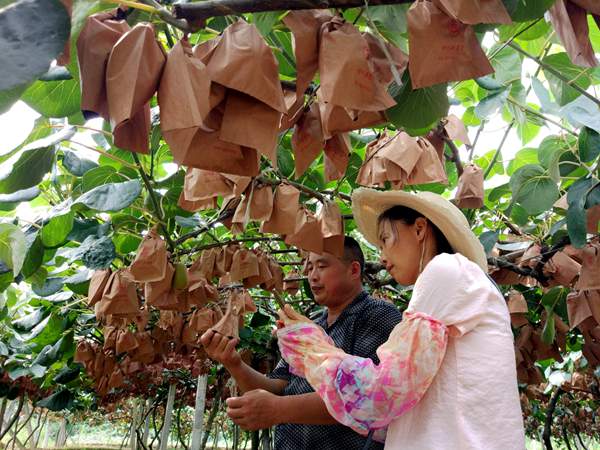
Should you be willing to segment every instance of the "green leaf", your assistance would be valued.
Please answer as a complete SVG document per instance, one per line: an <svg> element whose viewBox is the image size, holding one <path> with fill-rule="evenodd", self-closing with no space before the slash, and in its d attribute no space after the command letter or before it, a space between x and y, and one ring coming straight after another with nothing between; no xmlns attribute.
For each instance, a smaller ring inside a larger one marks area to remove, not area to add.
<svg viewBox="0 0 600 450"><path fill-rule="evenodd" d="M400 92L394 97L397 105L387 110L386 115L391 122L398 127L414 129L424 128L433 126L438 120L447 115L449 108L449 103L447 95L447 88L446 84L440 84L425 88L413 90L408 75L408 71L406 71L403 78L404 85L400 88Z"/></svg>
<svg viewBox="0 0 600 450"><path fill-rule="evenodd" d="M590 128L584 127L579 134L579 138L578 142L580 159L584 162L590 162L596 159L600 154L600 134Z"/></svg>
<svg viewBox="0 0 600 450"><path fill-rule="evenodd" d="M253 23L264 37L267 37L271 31L274 25L278 22L279 18L283 13L280 11L273 11L269 12L255 13L252 16Z"/></svg>
<svg viewBox="0 0 600 450"><path fill-rule="evenodd" d="M572 245L577 248L583 247L586 243L587 225L585 206L588 193L594 185L594 180L590 178L581 178L571 185L567 193L568 210L567 211L567 231Z"/></svg>
<svg viewBox="0 0 600 450"><path fill-rule="evenodd" d="M69 234L73 226L74 216L74 212L69 212L63 215L52 217L48 223L43 226L41 234L42 240L45 247L56 247L64 242Z"/></svg>
<svg viewBox="0 0 600 450"><path fill-rule="evenodd" d="M78 205L83 205L91 209L104 212L109 211L119 211L127 207L137 199L141 192L142 187L139 180L132 180L127 182L117 183L111 183L99 186L83 194L73 202L73 206Z"/></svg>
<svg viewBox="0 0 600 450"><path fill-rule="evenodd" d="M109 237L105 236L99 239L95 239L92 235L83 242L81 247L87 247L81 257L83 263L89 268L95 270L105 269L108 268L116 256L115 247L112 241Z"/></svg>
<svg viewBox="0 0 600 450"><path fill-rule="evenodd" d="M35 81L23 94L21 99L37 112L46 117L50 117L57 118L70 116L80 111L81 97L79 83L75 78L71 80L57 81Z"/></svg>
<svg viewBox="0 0 600 450"><path fill-rule="evenodd" d="M97 163L89 159L81 158L73 151L65 150L62 162L64 167L72 174L79 177L84 175L88 171L97 167L99 167Z"/></svg>
<svg viewBox="0 0 600 450"><path fill-rule="evenodd" d="M510 183L513 194L513 201L519 204L526 210L529 215L536 215L550 209L559 197L560 192L556 184L548 175L546 170L539 165L533 164L528 164L518 169L511 178Z"/></svg>
<svg viewBox="0 0 600 450"><path fill-rule="evenodd" d="M477 85L486 90L493 91L504 90L505 86L494 78L490 76L483 76L485 77L476 78L475 81Z"/></svg>
<svg viewBox="0 0 600 450"><path fill-rule="evenodd" d="M25 235L21 229L15 225L7 223L0 223L0 261L4 263L11 270L16 277L20 272L23 265L27 248L27 243Z"/></svg>
<svg viewBox="0 0 600 450"><path fill-rule="evenodd" d="M509 94L509 90L502 90L504 91L494 92L491 93L480 101L475 108L475 115L481 119L485 119L492 114L498 111L506 102Z"/></svg>
<svg viewBox="0 0 600 450"><path fill-rule="evenodd" d="M115 237L114 242L117 252L122 255L125 255L134 251L138 248L141 241L141 237L138 237L127 234L123 234Z"/></svg>
<svg viewBox="0 0 600 450"><path fill-rule="evenodd" d="M38 308L26 316L25 316L17 320L13 320L12 325L17 331L22 332L27 332L31 330L39 324L46 318L47 314L46 310L43 308Z"/></svg>
<svg viewBox="0 0 600 450"><path fill-rule="evenodd" d="M498 240L499 235L499 231L485 231L478 237L486 253L488 256L493 249Z"/></svg>
<svg viewBox="0 0 600 450"><path fill-rule="evenodd" d="M270 317L267 315L261 313L261 312L258 312L254 313L250 322L250 327L255 328L262 326L267 325L270 323Z"/></svg>
<svg viewBox="0 0 600 450"><path fill-rule="evenodd" d="M0 80L0 91L11 89L33 80L47 71L52 60L61 53L68 38L70 27L70 21L68 13L59 0L20 0L0 10L0 30L4 31L0 35L0 66L3 70Z"/></svg>
<svg viewBox="0 0 600 450"><path fill-rule="evenodd" d="M26 235L28 242L28 246L24 262L22 269L22 273L25 278L27 278L34 274L39 268L43 261L44 251L44 247L39 233Z"/></svg>
<svg viewBox="0 0 600 450"><path fill-rule="evenodd" d="M516 170L528 164L538 164L538 150L533 148L525 148L518 151L515 155L513 160L508 164L507 171L508 175L512 176Z"/></svg>
<svg viewBox="0 0 600 450"><path fill-rule="evenodd" d="M66 366L58 372L58 374L53 378L53 382L60 384L67 384L77 379L81 371L81 366L76 366L72 368Z"/></svg>
<svg viewBox="0 0 600 450"><path fill-rule="evenodd" d="M554 341L556 333L555 326L554 311L546 309L547 315L542 332L541 337L542 341L547 345L551 345Z"/></svg>
<svg viewBox="0 0 600 450"><path fill-rule="evenodd" d="M505 47L497 52L493 58L490 59L490 62L495 71L494 77L500 84L507 85L513 82L521 79L521 59L518 53L513 49L509 47ZM493 53L500 47L498 45L491 48L489 52Z"/></svg>
<svg viewBox="0 0 600 450"><path fill-rule="evenodd" d="M19 204L19 203L32 200L40 194L40 190L36 185L30 188L17 191L10 194L0 194L0 210L7 211L11 211L15 209Z"/></svg>
<svg viewBox="0 0 600 450"><path fill-rule="evenodd" d="M39 184L43 178L51 169L54 159L54 147L45 147L26 150L5 162L0 167L0 193L7 194L30 188Z"/></svg>
<svg viewBox="0 0 600 450"><path fill-rule="evenodd" d="M511 14L512 19L516 22L523 22L536 19L543 17L544 13L551 7L555 0L518 0L515 10Z"/></svg>
<svg viewBox="0 0 600 450"><path fill-rule="evenodd" d="M104 185L104 184L121 182L127 180L124 176L118 173L114 167L110 166L101 166L90 170L85 173L82 178L82 188L84 192L88 191L98 186Z"/></svg>
<svg viewBox="0 0 600 450"><path fill-rule="evenodd" d="M52 295L58 292L63 288L64 282L63 278L57 277L51 277L46 279L42 285L38 285L34 284L32 286L33 292L37 295L41 297L47 297Z"/></svg>
<svg viewBox="0 0 600 450"><path fill-rule="evenodd" d="M590 77L584 73L584 69L572 63L567 53L554 53L543 58L542 62L563 75L569 81L574 80L574 84L585 90L591 85ZM559 78L547 69L542 69L549 83L550 90L559 105L563 106L574 100L581 95L580 93Z"/></svg>
<svg viewBox="0 0 600 450"><path fill-rule="evenodd" d="M74 398L73 394L67 389L63 389L41 400L36 403L36 407L46 408L48 410L56 412L71 408L73 404Z"/></svg>
<svg viewBox="0 0 600 450"><path fill-rule="evenodd" d="M22 94L27 88L28 84L26 82L25 84L14 87L10 89L0 91L0 114L3 114L9 110L13 105L17 101L18 101Z"/></svg>

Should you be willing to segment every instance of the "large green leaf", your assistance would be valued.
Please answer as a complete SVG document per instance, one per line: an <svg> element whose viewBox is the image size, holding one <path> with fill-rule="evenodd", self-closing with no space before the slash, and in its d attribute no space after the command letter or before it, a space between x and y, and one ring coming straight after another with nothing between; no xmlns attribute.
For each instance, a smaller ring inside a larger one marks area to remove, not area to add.
<svg viewBox="0 0 600 450"><path fill-rule="evenodd" d="M111 166L101 166L92 169L84 173L82 179L82 188L84 192L88 191L96 187L109 183L116 183L127 179L122 175L117 173L116 169Z"/></svg>
<svg viewBox="0 0 600 450"><path fill-rule="evenodd" d="M513 194L513 201L519 204L526 210L529 215L536 215L551 208L552 206L560 196L560 192L555 182L549 176L547 172L542 166L534 164L528 164L518 169L511 178L510 183Z"/></svg>
<svg viewBox="0 0 600 450"><path fill-rule="evenodd" d="M0 65L3 69L0 79L0 91L11 89L33 80L47 71L51 62L63 49L70 31L70 21L68 13L59 0L20 0L1 10L0 17Z"/></svg>
<svg viewBox="0 0 600 450"><path fill-rule="evenodd" d="M403 80L404 84L397 95L394 98L397 103L397 105L387 110L386 114L389 120L396 126L411 129L419 129L431 127L441 118L447 115L449 108L449 104L446 84L441 84L425 88L413 90L406 70Z"/></svg>
<svg viewBox="0 0 600 450"><path fill-rule="evenodd" d="M56 412L71 408L73 404L74 398L73 394L67 389L63 389L41 400L36 403L36 407L46 408L51 411L55 411Z"/></svg>
<svg viewBox="0 0 600 450"><path fill-rule="evenodd" d="M588 193L595 184L594 180L590 178L581 178L571 185L567 193L568 210L567 211L567 231L572 245L578 248L583 247L586 243L587 224L585 206Z"/></svg>
<svg viewBox="0 0 600 450"><path fill-rule="evenodd" d="M71 80L55 81L35 81L23 94L21 99L40 114L46 117L68 117L80 111L81 96L79 82L76 78Z"/></svg>
<svg viewBox="0 0 600 450"><path fill-rule="evenodd" d="M587 89L591 84L589 76L583 73L585 69L575 65L571 62L569 56L565 53L554 53L543 58L543 63L558 72L569 81L583 89ZM564 81L560 79L549 70L543 69L545 75L549 83L551 92L559 105L564 106L577 98L581 94Z"/></svg>
<svg viewBox="0 0 600 450"><path fill-rule="evenodd" d="M43 308L37 308L32 312L28 314L17 320L13 320L12 325L14 328L20 332L27 332L31 330L43 321L47 316L47 311Z"/></svg>
<svg viewBox="0 0 600 450"><path fill-rule="evenodd" d="M10 211L16 208L21 202L33 200L35 198L40 194L40 189L36 186L26 189L21 190L8 194L0 194L0 210L5 211Z"/></svg>
<svg viewBox="0 0 600 450"><path fill-rule="evenodd" d="M15 276L19 274L23 265L27 248L27 243L25 235L21 229L15 225L7 223L0 223L0 261L10 268Z"/></svg>
<svg viewBox="0 0 600 450"><path fill-rule="evenodd" d="M141 184L139 180L132 180L127 182L117 183L111 183L99 186L83 194L73 202L73 206L78 205L84 205L91 209L104 212L109 211L119 211L125 208L135 201L141 193Z"/></svg>
<svg viewBox="0 0 600 450"><path fill-rule="evenodd" d="M499 91L494 91L480 101L475 108L475 115L481 119L485 119L489 116L498 111L506 102L509 94L509 90L503 90Z"/></svg>
<svg viewBox="0 0 600 450"><path fill-rule="evenodd" d="M511 14L512 19L516 22L523 22L536 19L543 17L544 13L551 7L555 0L518 0L515 10Z"/></svg>
<svg viewBox="0 0 600 450"><path fill-rule="evenodd" d="M81 259L85 266L91 269L96 270L104 269L108 268L116 256L116 253L114 244L110 238L106 236L96 239L90 235L82 244L82 247L87 246L87 250L83 252Z"/></svg>
<svg viewBox="0 0 600 450"><path fill-rule="evenodd" d="M28 246L24 262L22 269L22 273L25 278L27 278L34 274L39 268L43 262L44 248L41 238L37 232L26 236L28 242Z"/></svg>
<svg viewBox="0 0 600 450"><path fill-rule="evenodd" d="M90 170L99 167L97 163L91 160L79 157L74 151L64 150L64 154L62 162L64 167L72 174L76 176L83 176L86 172Z"/></svg>
<svg viewBox="0 0 600 450"><path fill-rule="evenodd" d="M64 243L73 226L74 216L73 212L69 212L65 214L53 217L50 220L42 229L41 235L44 246L52 248Z"/></svg>
<svg viewBox="0 0 600 450"><path fill-rule="evenodd" d="M521 59L518 53L513 49L509 47L505 47L498 51L490 61L495 71L494 73L494 77L501 85L508 85L514 81L521 80ZM491 53L495 53L497 47L493 47L490 50Z"/></svg>
<svg viewBox="0 0 600 450"><path fill-rule="evenodd" d="M600 154L600 134L590 128L584 127L581 131L579 137L578 143L579 149L579 156L583 162L590 162L597 158Z"/></svg>

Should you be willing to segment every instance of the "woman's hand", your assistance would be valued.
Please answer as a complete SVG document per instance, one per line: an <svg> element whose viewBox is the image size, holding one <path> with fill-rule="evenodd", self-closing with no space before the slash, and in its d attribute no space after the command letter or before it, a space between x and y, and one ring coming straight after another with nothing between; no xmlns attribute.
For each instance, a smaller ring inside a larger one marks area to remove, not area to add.
<svg viewBox="0 0 600 450"><path fill-rule="evenodd" d="M286 304L283 309L278 311L278 313L280 320L277 321L277 327L280 328L291 325L299 323L313 323L310 319L295 311L290 305Z"/></svg>

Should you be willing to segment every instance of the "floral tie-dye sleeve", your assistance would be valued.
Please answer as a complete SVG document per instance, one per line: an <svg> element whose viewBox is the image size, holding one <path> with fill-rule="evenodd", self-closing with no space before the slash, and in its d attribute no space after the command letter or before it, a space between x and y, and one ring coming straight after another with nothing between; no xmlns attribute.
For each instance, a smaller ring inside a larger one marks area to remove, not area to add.
<svg viewBox="0 0 600 450"><path fill-rule="evenodd" d="M324 401L328 410L336 420L365 435L369 430L383 429L393 420L415 406L427 391L441 364L446 350L448 335L447 327L439 321L422 312L409 312L404 314L403 321L394 328L387 342L376 351L381 364L377 365L370 359L349 355L337 348L321 327L311 323L297 323L280 329L278 333L280 350L283 358L288 362L293 373L305 377Z"/></svg>

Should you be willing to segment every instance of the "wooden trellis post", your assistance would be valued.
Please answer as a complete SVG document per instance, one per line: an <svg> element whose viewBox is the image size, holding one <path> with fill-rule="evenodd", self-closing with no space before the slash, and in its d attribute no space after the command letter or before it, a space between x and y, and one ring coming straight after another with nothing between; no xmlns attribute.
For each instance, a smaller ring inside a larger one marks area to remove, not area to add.
<svg viewBox="0 0 600 450"><path fill-rule="evenodd" d="M199 375L197 381L197 387L195 405L194 420L192 434L192 441L190 450L200 450L201 446L204 429L204 414L206 399L207 375Z"/></svg>

